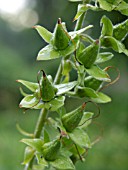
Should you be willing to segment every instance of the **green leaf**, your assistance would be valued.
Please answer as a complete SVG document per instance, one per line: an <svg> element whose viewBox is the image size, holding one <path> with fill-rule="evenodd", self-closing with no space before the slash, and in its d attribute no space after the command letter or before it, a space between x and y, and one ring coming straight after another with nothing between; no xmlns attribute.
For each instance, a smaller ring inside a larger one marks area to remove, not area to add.
<svg viewBox="0 0 128 170"><path fill-rule="evenodd" d="M75 81L71 82L63 84L54 85L58 90L56 94L57 95L61 95L69 91L76 86L77 82L78 81Z"/></svg>
<svg viewBox="0 0 128 170"><path fill-rule="evenodd" d="M71 160L70 159L70 158L62 156L60 156L54 161L50 162L51 165L55 168L61 170L68 170L66 169L70 170L74 170L75 168Z"/></svg>
<svg viewBox="0 0 128 170"><path fill-rule="evenodd" d="M114 55L112 53L108 52L102 52L104 53L99 53L98 55L95 63L97 64L105 62L113 58Z"/></svg>
<svg viewBox="0 0 128 170"><path fill-rule="evenodd" d="M112 36L113 34L113 27L112 23L109 18L104 15L101 19L100 23L103 24L101 34L101 36Z"/></svg>
<svg viewBox="0 0 128 170"><path fill-rule="evenodd" d="M36 157L39 165L40 164L44 166L44 167L48 167L48 164L46 160L42 157L44 155L40 153L36 153Z"/></svg>
<svg viewBox="0 0 128 170"><path fill-rule="evenodd" d="M90 69L86 69L87 73L96 79L107 82L110 82L111 81L109 77L109 76L106 71L103 70L96 65L93 65Z"/></svg>
<svg viewBox="0 0 128 170"><path fill-rule="evenodd" d="M50 142L50 138L48 132L47 133L46 129L44 129L43 138L44 136L44 143Z"/></svg>
<svg viewBox="0 0 128 170"><path fill-rule="evenodd" d="M128 34L128 19L123 22L118 24L113 27L114 28L113 31L113 37L120 41L124 40L125 38Z"/></svg>
<svg viewBox="0 0 128 170"><path fill-rule="evenodd" d="M119 53L123 53L128 56L128 51L125 47L124 44L114 38L110 36L105 36L105 37L101 39L101 45L108 48L112 48L114 50Z"/></svg>
<svg viewBox="0 0 128 170"><path fill-rule="evenodd" d="M75 38L78 34L79 35L89 29L93 27L93 25L88 25L88 26L76 31L70 32L69 33L70 36L75 36Z"/></svg>
<svg viewBox="0 0 128 170"><path fill-rule="evenodd" d="M100 8L105 9L103 10L111 11L115 9L119 4L122 0L98 0L99 4L100 4Z"/></svg>
<svg viewBox="0 0 128 170"><path fill-rule="evenodd" d="M32 137L33 139L34 135L34 134L26 132L26 131L21 128L19 124L16 124L16 127L19 132L23 135L28 137Z"/></svg>
<svg viewBox="0 0 128 170"><path fill-rule="evenodd" d="M64 106L60 107L57 111L57 112L60 116L61 118L65 113L66 115L66 108Z"/></svg>
<svg viewBox="0 0 128 170"><path fill-rule="evenodd" d="M38 31L38 32L41 37L48 43L50 43L52 37L52 33L48 31L48 30L43 27L39 25L37 25L33 27Z"/></svg>
<svg viewBox="0 0 128 170"><path fill-rule="evenodd" d="M53 47L52 45L48 45L46 46L42 49L39 51L37 58L37 60L48 60L55 59L61 57L60 53L58 52L60 51L56 51Z"/></svg>
<svg viewBox="0 0 128 170"><path fill-rule="evenodd" d="M97 92L98 97L96 98L91 98L94 102L99 103L106 103L111 102L111 98L105 94L101 92Z"/></svg>
<svg viewBox="0 0 128 170"><path fill-rule="evenodd" d="M119 11L124 15L128 16L128 3L127 3L124 1L123 1L114 9L118 11Z"/></svg>
<svg viewBox="0 0 128 170"><path fill-rule="evenodd" d="M79 38L78 36L74 36L76 37L72 39L72 36L71 39L69 46L65 49L63 50L55 50L51 44L49 45L48 45L39 51L37 58L37 60L49 60L58 58L66 56L70 54L76 50L79 44Z"/></svg>
<svg viewBox="0 0 128 170"><path fill-rule="evenodd" d="M79 128L77 128L71 133L69 133L69 135L72 140L73 142L74 140L74 143L78 144L80 146L86 148L91 148L91 143L89 137L85 131Z"/></svg>
<svg viewBox="0 0 128 170"><path fill-rule="evenodd" d="M62 148L60 150L60 155L63 155L65 157L70 157L72 154L68 149Z"/></svg>
<svg viewBox="0 0 128 170"><path fill-rule="evenodd" d="M74 21L78 19L83 13L87 11L88 7L87 9L86 5L82 4L79 4L78 7L77 14L75 16Z"/></svg>
<svg viewBox="0 0 128 170"><path fill-rule="evenodd" d="M24 160L22 164L24 165L30 162L34 155L35 151L36 150L28 146L25 148L24 159Z"/></svg>
<svg viewBox="0 0 128 170"><path fill-rule="evenodd" d="M77 86L75 90L77 95L77 96L82 97L88 97L91 98L89 97L97 98L97 93L92 89L88 87L85 87Z"/></svg>
<svg viewBox="0 0 128 170"><path fill-rule="evenodd" d="M89 9L93 11L102 11L102 9L97 6L94 6L90 4L86 4L86 6L88 9L89 11Z"/></svg>
<svg viewBox="0 0 128 170"><path fill-rule="evenodd" d="M86 129L87 126L91 124L92 120L91 118L93 117L94 113L90 112L84 112L83 116L79 124L79 127L83 129Z"/></svg>
<svg viewBox="0 0 128 170"><path fill-rule="evenodd" d="M82 147L76 144L74 144L74 143L71 139L71 138L66 139L68 138L63 138L64 149L63 147L64 152L66 150L70 151L69 152L69 154L71 153L72 154L76 156L78 156L78 152L79 150L79 154L82 155L85 153L85 148ZM77 145L77 150L76 148ZM72 155L70 155L68 155L70 156Z"/></svg>
<svg viewBox="0 0 128 170"><path fill-rule="evenodd" d="M20 92L24 97L28 95L30 94L25 93L21 87L20 88Z"/></svg>
<svg viewBox="0 0 128 170"><path fill-rule="evenodd" d="M20 141L26 144L31 147L37 151L42 153L42 151L43 141L40 139L35 139L37 138L33 139L23 139Z"/></svg>
<svg viewBox="0 0 128 170"><path fill-rule="evenodd" d="M35 83L23 80L18 80L16 81L22 84L26 87L33 92L34 92L39 88L39 84L37 83Z"/></svg>
<svg viewBox="0 0 128 170"><path fill-rule="evenodd" d="M21 108L31 108L32 106L32 108L37 104L39 103L39 99L34 95L27 95L27 96L23 98L19 105Z"/></svg>
<svg viewBox="0 0 128 170"><path fill-rule="evenodd" d="M38 164L38 165L33 165L33 169L32 170L45 170L45 166L44 165ZM30 170L31 170L31 169ZM48 170L48 169L47 169ZM50 169L49 170L50 170Z"/></svg>
<svg viewBox="0 0 128 170"><path fill-rule="evenodd" d="M48 110L54 111L58 110L58 108L62 107L64 104L65 97L63 96L58 96L60 97L56 97L49 102L46 102L45 104L45 108L50 109Z"/></svg>
<svg viewBox="0 0 128 170"><path fill-rule="evenodd" d="M39 100L41 100L34 95L27 95L27 96L23 98L19 105L20 108L24 108L37 109L41 109L45 107L44 103L40 101L39 103Z"/></svg>

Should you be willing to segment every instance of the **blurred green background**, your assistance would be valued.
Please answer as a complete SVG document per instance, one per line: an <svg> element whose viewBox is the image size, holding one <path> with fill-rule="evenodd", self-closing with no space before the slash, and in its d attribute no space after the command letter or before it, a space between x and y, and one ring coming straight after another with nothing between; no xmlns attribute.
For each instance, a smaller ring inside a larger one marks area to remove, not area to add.
<svg viewBox="0 0 128 170"><path fill-rule="evenodd" d="M33 81L36 81L36 78L38 70L42 69L46 70L47 74L52 74L54 76L59 64L59 59L46 62L36 62L36 56L39 49L45 45L45 42L41 39L37 33L32 27L33 25L38 24L42 25L51 31L52 31L55 25L57 18L60 17L65 21L69 31L74 29L75 25L72 21L77 9L77 3L71 3L66 0L10 0L0 1L0 170L23 170L21 163L23 159L24 145L18 141L24 137L16 130L16 123L19 123L23 128L29 132L33 132L39 114L38 111L29 111L23 114L23 110L19 109L18 105L22 97L19 91L19 84L14 81L17 79L21 79ZM77 170L128 170L128 59L125 55L114 53L115 57L112 61L105 63L108 65L114 65L120 69L121 77L117 83L105 90L105 92L111 96L113 100L112 102L101 106L101 116L96 120L104 129L103 137L101 141L95 145L88 153L85 163L77 162ZM100 26L99 22L102 15L104 14L111 18L113 24L115 24L125 20L127 18L116 12L108 13L98 12L96 14L90 10L84 23L85 25L94 24L94 28L90 33L94 38L98 38L100 31ZM89 133L93 141L100 133L100 127L92 124ZM67 99L66 104L69 110L76 107L74 106L80 103L80 101L73 99ZM124 42L128 49L128 37ZM76 74L72 73L74 79Z"/></svg>

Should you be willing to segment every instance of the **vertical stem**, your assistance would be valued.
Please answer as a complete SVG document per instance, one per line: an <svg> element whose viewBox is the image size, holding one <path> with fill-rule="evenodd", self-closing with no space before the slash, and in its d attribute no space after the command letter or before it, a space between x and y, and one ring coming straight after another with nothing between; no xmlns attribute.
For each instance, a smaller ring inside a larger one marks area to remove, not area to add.
<svg viewBox="0 0 128 170"><path fill-rule="evenodd" d="M44 126L45 121L47 114L47 108L46 110L45 108L41 110L40 113L36 126L34 134L35 138L39 138L41 134L43 126Z"/></svg>
<svg viewBox="0 0 128 170"><path fill-rule="evenodd" d="M47 115L47 111L48 113L47 109L43 108L45 109L41 109L40 113L36 126L34 134L35 139L36 138L40 138L43 126L44 126L46 117ZM25 166L24 170L30 170L30 167L31 169L33 164L34 158L34 156L31 161Z"/></svg>
<svg viewBox="0 0 128 170"><path fill-rule="evenodd" d="M57 72L54 80L54 84L59 84L61 80L62 76L62 61L60 64Z"/></svg>

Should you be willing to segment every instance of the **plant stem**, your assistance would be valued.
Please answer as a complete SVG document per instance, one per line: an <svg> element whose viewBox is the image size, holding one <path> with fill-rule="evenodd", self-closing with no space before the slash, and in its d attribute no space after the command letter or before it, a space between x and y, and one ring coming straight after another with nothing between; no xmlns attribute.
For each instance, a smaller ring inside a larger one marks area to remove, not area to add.
<svg viewBox="0 0 128 170"><path fill-rule="evenodd" d="M59 84L61 80L62 76L62 61L60 64L57 72L54 80L54 84Z"/></svg>
<svg viewBox="0 0 128 170"><path fill-rule="evenodd" d="M43 108L45 109L41 109L40 113L36 126L35 130L34 135L35 138L39 138L41 134L43 126L44 126L45 121L47 114L48 110L47 112L47 109Z"/></svg>
<svg viewBox="0 0 128 170"><path fill-rule="evenodd" d="M34 134L34 138L40 138L43 126L44 126L46 117L48 112L48 110L44 108L45 109L41 109L40 113L36 126ZM30 170L30 167L31 169L33 164L34 158L34 156L31 161L25 166L24 170Z"/></svg>

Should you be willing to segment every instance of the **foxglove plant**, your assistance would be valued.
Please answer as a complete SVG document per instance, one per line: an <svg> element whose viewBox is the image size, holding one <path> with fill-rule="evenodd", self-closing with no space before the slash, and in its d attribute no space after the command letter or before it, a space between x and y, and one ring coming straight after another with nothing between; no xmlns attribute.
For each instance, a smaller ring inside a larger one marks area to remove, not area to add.
<svg viewBox="0 0 128 170"><path fill-rule="evenodd" d="M102 92L100 91L117 81L120 75L118 69L112 66L108 66L105 68L101 68L99 64L106 62L114 57L113 53L107 51L111 48L118 53L125 53L128 57L128 51L123 43L123 41L126 37L128 33L128 19L123 22L116 25L113 25L110 19L104 15L101 19L101 34L99 38L95 40L90 35L86 34L86 30L93 29L93 25L88 25L87 27L83 27L83 22L86 16L87 10L100 11L106 11L110 12L114 10L118 11L122 14L128 16L128 3L123 0L69 0L73 2L80 2L74 21L77 21L74 31L68 32L65 23L59 18L52 33L45 28L38 25L34 27L40 35L48 44L39 51L37 58L37 60L51 60L61 58L61 61L57 72L53 82L52 75L47 75L43 69L39 71L36 83L23 80L16 80L30 90L30 94L26 94L22 89L21 92L24 97L20 103L20 108L31 109L40 109L40 115L35 130L34 134L29 134L20 129L21 133L30 137L20 140L27 145L25 149L23 164L25 166L25 170L43 170L46 168L50 170L55 169L60 169L64 170L75 169L75 163L80 160L84 161L85 154L93 145L93 144L88 135L86 129L91 123L92 119L96 117L94 113L85 110L89 101L96 105L99 110L98 103L104 103L111 102L111 98ZM79 98L85 98L85 102L83 103L77 108L68 113L66 112L65 103L65 99L67 96ZM118 74L116 79L112 81L110 76L107 71L113 67ZM73 68L77 73L77 79L73 81L70 81L70 73ZM58 118L53 118L48 115L49 111L58 113ZM49 127L52 127L53 132L49 132ZM55 133L54 139L51 134L51 133Z"/></svg>

